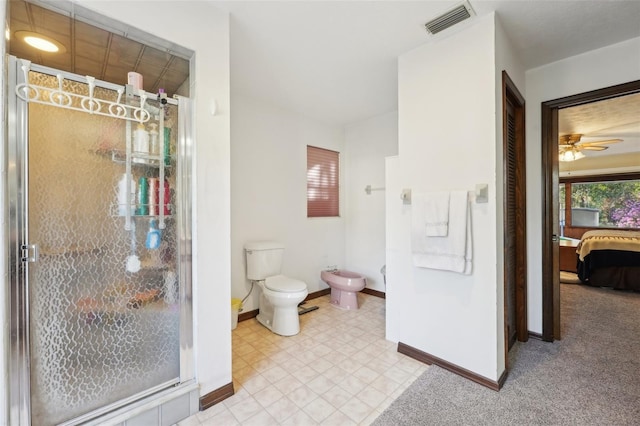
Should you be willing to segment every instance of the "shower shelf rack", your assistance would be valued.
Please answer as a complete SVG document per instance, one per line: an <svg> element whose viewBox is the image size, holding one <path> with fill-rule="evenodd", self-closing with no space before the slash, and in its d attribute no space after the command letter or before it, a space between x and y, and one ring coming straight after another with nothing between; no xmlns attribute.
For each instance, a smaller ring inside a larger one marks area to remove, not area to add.
<svg viewBox="0 0 640 426"><path fill-rule="evenodd" d="M149 121L151 114L144 108L148 95L142 90L138 90L140 102L138 106L121 103L122 97L125 92L125 88L121 86L117 89L118 96L116 102L94 97L94 90L96 86L95 77L85 76L85 82L88 86L88 96L70 92L63 90L64 78L61 73L55 74L58 81L58 88L48 87L30 84L28 76L31 66L31 62L27 60L20 60L26 83L17 84L15 90L18 97L24 101L43 104L66 109L142 123Z"/></svg>
<svg viewBox="0 0 640 426"><path fill-rule="evenodd" d="M65 79L62 73L55 73L58 84L58 88L35 85L29 83L29 73L31 69L31 61L20 59L20 68L24 75L24 83L17 84L15 88L16 96L26 102L43 104L55 107L126 120L126 149L124 161L127 178L127 187L130 186L132 165L152 165L146 161L158 161L155 165L159 170L159 180L164 183L166 166L164 157L136 153L132 151L131 143L132 133L131 126L132 122L144 123L150 120L152 115L145 107L148 97L146 91L139 89L130 94L130 86L121 86L109 85L118 93L116 102L95 97L96 79L91 76L85 76L82 82L88 85L88 96L65 91L63 87ZM158 101L163 96L163 101L157 109L156 118L160 129L164 129L164 103L171 103L163 94L158 93ZM138 96L139 106L121 103L126 88L125 99L129 99L131 94ZM132 231L131 214L125 214L125 230ZM160 229L165 229L165 216L162 210L158 216ZM159 197L159 204L164 206L164 192L160 192ZM169 142L163 132L160 137L162 142L161 146ZM131 204L129 193L127 193L127 205ZM133 161L137 159L143 161Z"/></svg>
<svg viewBox="0 0 640 426"><path fill-rule="evenodd" d="M136 152L131 153L132 162L132 166L143 166L159 168L162 162L164 164L164 168L166 169L171 167L171 160L167 161L164 156L151 154L140 153ZM127 160L126 157L126 152L119 150L111 150L110 153L111 158L114 163L125 164ZM140 161L134 161L136 160L142 160Z"/></svg>
<svg viewBox="0 0 640 426"><path fill-rule="evenodd" d="M119 213L121 211L120 207L123 206L123 210L126 210L126 204L114 204L116 203L110 205L110 216L115 217L123 217L123 218L127 215ZM152 219L160 217L160 214L141 214L131 213L130 216L132 218L150 218ZM149 207L149 204L137 204L131 204L131 210L135 210L138 206L144 206ZM165 204L166 209L172 212L175 210L173 204ZM165 214L162 216L166 219L174 218L172 214Z"/></svg>
<svg viewBox="0 0 640 426"><path fill-rule="evenodd" d="M132 179L132 168L140 166L156 167L158 170L158 181L164 183L165 181L167 167L164 155L166 146L170 146L170 141L167 136L165 131L160 132L159 137L159 148L162 155L154 153L154 154L141 153L133 150L132 141L133 137L132 124L132 120L126 121L125 132L125 145L124 160L126 180L125 188L130 188ZM168 204L165 198L165 191L158 191L157 203L159 207L157 217L159 222L158 226L160 230L165 229L165 208ZM160 102L155 117L158 122L158 128L164 129L164 120L165 112L164 103ZM129 209L125 208L125 218L124 229L133 232L132 221L132 216ZM127 191L125 207L135 204L131 198L131 193ZM138 91L141 93L140 104L144 108L144 91ZM112 153L112 160L116 162L115 157ZM156 164L149 164L152 160Z"/></svg>

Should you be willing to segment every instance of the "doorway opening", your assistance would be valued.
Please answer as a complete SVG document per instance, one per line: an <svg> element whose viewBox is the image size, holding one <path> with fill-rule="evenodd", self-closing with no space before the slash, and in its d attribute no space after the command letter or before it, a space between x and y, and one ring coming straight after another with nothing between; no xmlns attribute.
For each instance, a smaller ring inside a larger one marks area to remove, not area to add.
<svg viewBox="0 0 640 426"><path fill-rule="evenodd" d="M559 260L559 237L560 233L559 204L559 169L558 146L559 125L558 112L562 109L632 94L640 92L640 80L566 97L542 103L542 173L543 177L542 200L543 215L542 228L542 281L543 299L542 303L543 311L542 339L546 341L552 341L561 339Z"/></svg>

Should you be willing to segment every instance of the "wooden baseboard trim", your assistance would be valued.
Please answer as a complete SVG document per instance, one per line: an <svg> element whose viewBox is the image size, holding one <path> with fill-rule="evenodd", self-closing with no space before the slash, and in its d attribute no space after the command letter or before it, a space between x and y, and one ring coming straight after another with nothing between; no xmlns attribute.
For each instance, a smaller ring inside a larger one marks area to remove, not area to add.
<svg viewBox="0 0 640 426"><path fill-rule="evenodd" d="M433 357L424 352L414 348L399 341L397 348L397 352L401 353L426 364L431 365L433 364Z"/></svg>
<svg viewBox="0 0 640 426"><path fill-rule="evenodd" d="M314 293L309 293L305 299L305 301L308 300L310 300L330 294L331 290L331 288L327 288L318 291L312 292Z"/></svg>
<svg viewBox="0 0 640 426"><path fill-rule="evenodd" d="M495 389L493 390L499 391L503 386L506 380L508 375L508 371L505 369L499 378L497 384L497 389Z"/></svg>
<svg viewBox="0 0 640 426"><path fill-rule="evenodd" d="M364 293L378 297L384 299L386 299L386 293L381 291L376 290L367 288L365 287L362 291L362 293Z"/></svg>
<svg viewBox="0 0 640 426"><path fill-rule="evenodd" d="M539 340L543 340L543 337L541 333L538 333L530 331L528 333L529 337L535 339Z"/></svg>
<svg viewBox="0 0 640 426"><path fill-rule="evenodd" d="M248 320L255 317L259 314L259 310L257 309L255 310L249 311L241 313L238 316L238 322Z"/></svg>
<svg viewBox="0 0 640 426"><path fill-rule="evenodd" d="M400 342L399 341L397 350L398 352L424 363L431 365L436 365L453 373L475 382L495 391L499 391L506 379L507 375L506 371L501 375L498 381L494 381L442 359L439 358Z"/></svg>
<svg viewBox="0 0 640 426"><path fill-rule="evenodd" d="M234 395L233 383L231 382L219 388L200 397L199 402L199 410L201 411L205 410L222 401Z"/></svg>

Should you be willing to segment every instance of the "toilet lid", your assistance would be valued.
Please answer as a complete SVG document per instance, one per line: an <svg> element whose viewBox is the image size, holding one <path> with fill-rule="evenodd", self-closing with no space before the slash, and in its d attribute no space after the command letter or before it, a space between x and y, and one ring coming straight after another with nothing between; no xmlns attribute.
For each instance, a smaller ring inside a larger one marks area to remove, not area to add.
<svg viewBox="0 0 640 426"><path fill-rule="evenodd" d="M307 287L305 283L302 281L290 278L283 275L279 275L271 277L265 279L265 287L270 290L274 291L283 292L296 292L306 290Z"/></svg>

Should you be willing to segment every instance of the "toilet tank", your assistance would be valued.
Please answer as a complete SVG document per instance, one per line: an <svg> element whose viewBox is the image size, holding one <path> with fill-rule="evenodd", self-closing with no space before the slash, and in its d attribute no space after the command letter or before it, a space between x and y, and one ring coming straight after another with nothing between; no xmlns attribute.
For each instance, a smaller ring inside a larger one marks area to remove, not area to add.
<svg viewBox="0 0 640 426"><path fill-rule="evenodd" d="M244 245L247 269L247 278L250 280L262 280L268 277L280 274L284 249L284 244L271 241L263 241L259 242L249 242Z"/></svg>

